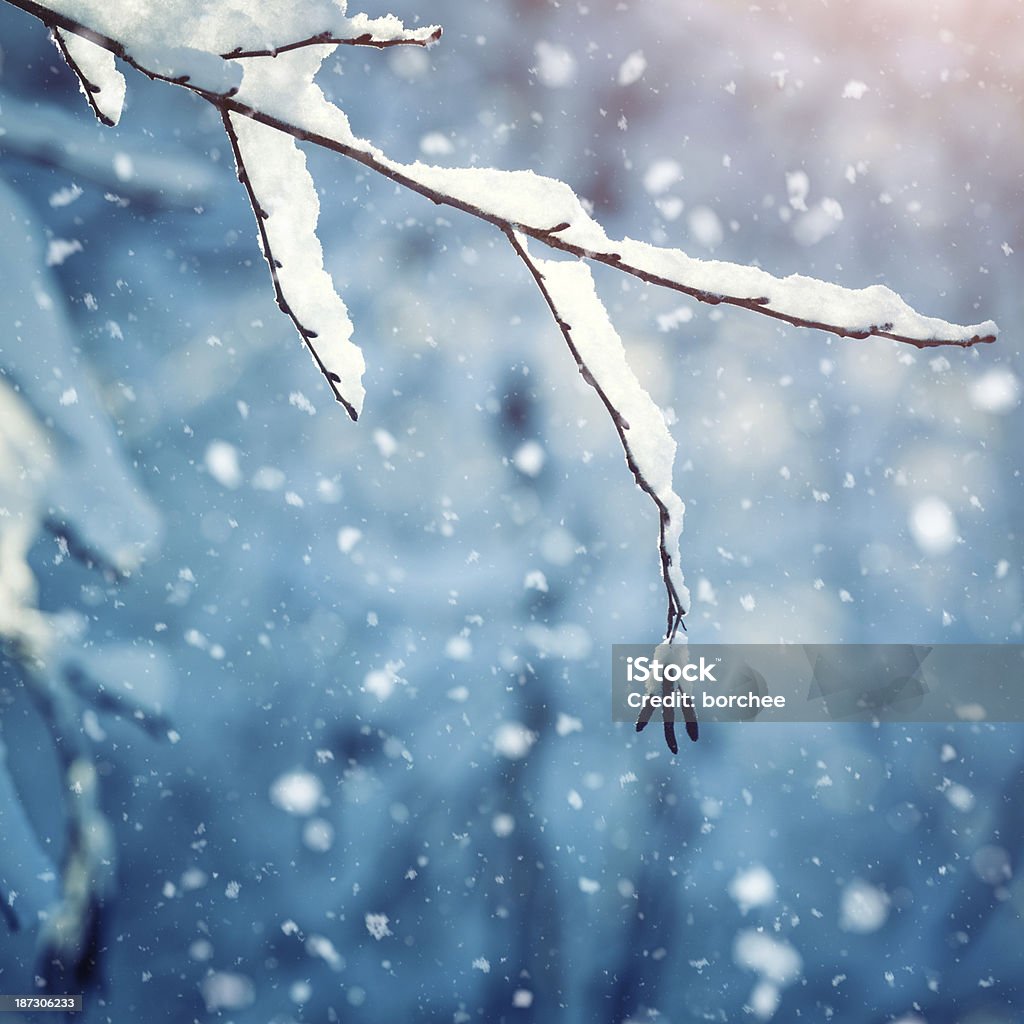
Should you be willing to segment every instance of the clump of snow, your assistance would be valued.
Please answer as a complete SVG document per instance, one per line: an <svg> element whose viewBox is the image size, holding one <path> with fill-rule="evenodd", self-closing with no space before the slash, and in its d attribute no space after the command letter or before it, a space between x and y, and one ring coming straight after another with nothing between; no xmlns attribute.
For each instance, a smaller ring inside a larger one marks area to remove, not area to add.
<svg viewBox="0 0 1024 1024"><path fill-rule="evenodd" d="M580 875L578 882L579 887L581 892L588 895L593 895L600 891L601 887L598 881Z"/></svg>
<svg viewBox="0 0 1024 1024"><path fill-rule="evenodd" d="M971 790L961 784L953 784L946 790L945 794L948 801L956 810L966 813L970 811L974 808L976 801L975 797Z"/></svg>
<svg viewBox="0 0 1024 1024"><path fill-rule="evenodd" d="M451 154L454 150L452 143L447 137L439 132L431 132L426 134L420 139L419 146L420 152L428 156L442 156Z"/></svg>
<svg viewBox="0 0 1024 1024"><path fill-rule="evenodd" d="M208 1013L214 1013L224 1010L241 1010L253 1003L255 996L252 981L245 975L227 972L213 972L202 980L200 987Z"/></svg>
<svg viewBox="0 0 1024 1024"><path fill-rule="evenodd" d="M59 189L50 196L48 201L51 208L62 208L67 206L74 202L84 194L83 189L74 182L70 185Z"/></svg>
<svg viewBox="0 0 1024 1024"><path fill-rule="evenodd" d="M113 162L113 168L115 175L120 182L130 182L135 176L135 168L133 158L128 154L123 152L119 152L114 155Z"/></svg>
<svg viewBox="0 0 1024 1024"><path fill-rule="evenodd" d="M448 639L445 646L445 654L449 659L457 661L466 661L470 659L473 649L472 644L468 637L460 634L456 634Z"/></svg>
<svg viewBox="0 0 1024 1024"><path fill-rule="evenodd" d="M514 817L510 814L502 812L494 816L491 824L493 833L499 838L506 838L512 834L515 830L516 825Z"/></svg>
<svg viewBox="0 0 1024 1024"><path fill-rule="evenodd" d="M644 175L643 180L644 188L650 195L654 196L663 194L683 177L682 169L677 161L670 159L660 159L652 163Z"/></svg>
<svg viewBox="0 0 1024 1024"><path fill-rule="evenodd" d="M224 441L214 441L208 445L205 455L205 465L211 476L222 486L228 489L235 489L242 484L242 474L240 469L237 449L229 443Z"/></svg>
<svg viewBox="0 0 1024 1024"><path fill-rule="evenodd" d="M386 914L380 913L367 913L364 919L366 928L369 933L375 940L380 941L393 934L389 927L389 918Z"/></svg>
<svg viewBox="0 0 1024 1024"><path fill-rule="evenodd" d="M713 250L721 244L724 238L724 231L719 217L710 207L702 205L692 209L687 216L687 224L691 235L697 243L709 250Z"/></svg>
<svg viewBox="0 0 1024 1024"><path fill-rule="evenodd" d="M583 727L582 721L578 718L569 715L559 711L556 721L555 729L558 736L564 737L576 732L582 731Z"/></svg>
<svg viewBox="0 0 1024 1024"><path fill-rule="evenodd" d="M339 550L344 554L350 554L361 539L362 539L363 533L358 527L347 526L340 529L337 536L337 542Z"/></svg>
<svg viewBox="0 0 1024 1024"><path fill-rule="evenodd" d="M858 100L862 98L868 90L868 86L863 82L855 79L851 79L846 82L842 94L842 99L851 99Z"/></svg>
<svg viewBox="0 0 1024 1024"><path fill-rule="evenodd" d="M683 211L685 207L683 200L676 196L664 196L657 199L655 205L661 215L668 221L673 221L677 219Z"/></svg>
<svg viewBox="0 0 1024 1024"><path fill-rule="evenodd" d="M781 1001L781 993L778 986L766 981L760 981L754 987L748 999L748 1004L755 1015L761 1020L768 1020L775 1014Z"/></svg>
<svg viewBox="0 0 1024 1024"><path fill-rule="evenodd" d="M531 1007L533 1002L534 996L532 992L526 989L518 989L513 993L512 1002L513 1007L518 1008L527 1009Z"/></svg>
<svg viewBox="0 0 1024 1024"><path fill-rule="evenodd" d="M388 661L383 669L375 669L370 671L365 675L363 683L363 690L375 696L382 702L387 700L393 693L397 684L402 681L399 673L404 666L404 661Z"/></svg>
<svg viewBox="0 0 1024 1024"><path fill-rule="evenodd" d="M334 839L334 830L330 822L322 818L316 818L307 822L303 829L303 843L310 850L321 853L329 851L333 845Z"/></svg>
<svg viewBox="0 0 1024 1024"><path fill-rule="evenodd" d="M528 589L536 590L543 593L547 593L549 589L548 581L544 573L539 570L530 570L524 578L524 589Z"/></svg>
<svg viewBox="0 0 1024 1024"><path fill-rule="evenodd" d="M526 757L537 738L536 734L521 723L514 721L505 721L500 724L495 732L493 742L494 749L497 754L510 760L518 760Z"/></svg>
<svg viewBox="0 0 1024 1024"><path fill-rule="evenodd" d="M922 499L913 506L909 518L909 526L914 541L925 554L935 556L946 554L957 544L958 528L955 516L947 503L940 498L932 496Z"/></svg>
<svg viewBox="0 0 1024 1024"><path fill-rule="evenodd" d="M539 475L546 460L546 454L544 449L536 440L529 440L519 446L513 456L513 465L523 474L530 477L535 477Z"/></svg>
<svg viewBox="0 0 1024 1024"><path fill-rule="evenodd" d="M382 458L388 459L397 452L398 443L392 434L386 430L379 428L373 431L373 439Z"/></svg>
<svg viewBox="0 0 1024 1024"><path fill-rule="evenodd" d="M290 405L311 416L316 415L316 408L304 393L300 391L294 391L289 394L289 403Z"/></svg>
<svg viewBox="0 0 1024 1024"><path fill-rule="evenodd" d="M868 934L879 930L886 922L889 912L890 900L882 890L862 880L855 880L845 887L841 895L839 925L842 930L862 934Z"/></svg>
<svg viewBox="0 0 1024 1024"><path fill-rule="evenodd" d="M309 936L305 944L307 952L312 956L324 960L333 971L342 971L345 966L345 959L338 951L330 939L321 935L314 934Z"/></svg>
<svg viewBox="0 0 1024 1024"><path fill-rule="evenodd" d="M561 88L570 85L575 78L577 69L576 59L566 47L541 40L536 45L534 50L537 61L536 73L542 84L550 88Z"/></svg>
<svg viewBox="0 0 1024 1024"><path fill-rule="evenodd" d="M305 816L313 813L320 804L323 794L323 788L319 779L313 774L300 770L295 770L281 775L275 780L270 789L270 799L273 804L288 813L299 816Z"/></svg>
<svg viewBox="0 0 1024 1024"><path fill-rule="evenodd" d="M745 929L738 933L733 946L733 961L739 966L756 971L766 980L780 986L788 985L798 978L803 968L802 958L795 948L786 941L771 936L757 929Z"/></svg>
<svg viewBox="0 0 1024 1024"><path fill-rule="evenodd" d="M472 965L473 969L478 970L485 974L489 973L491 969L490 962L484 957L478 957L473 960Z"/></svg>
<svg viewBox="0 0 1024 1024"><path fill-rule="evenodd" d="M627 56L618 69L617 79L619 86L630 86L641 79L647 68L647 61L642 51L633 51Z"/></svg>
<svg viewBox="0 0 1024 1024"><path fill-rule="evenodd" d="M803 212L807 211L806 201L810 186L809 178L806 172L801 170L787 172L785 176L789 204L792 209Z"/></svg>
<svg viewBox="0 0 1024 1024"><path fill-rule="evenodd" d="M83 251L82 243L76 239L71 240L60 238L53 238L48 243L45 261L47 267L61 266L68 258L76 253Z"/></svg>
<svg viewBox="0 0 1024 1024"><path fill-rule="evenodd" d="M1021 388L1019 378L1007 367L993 367L972 382L969 392L971 404L981 411L997 414L1005 414L1013 410L1021 403Z"/></svg>
<svg viewBox="0 0 1024 1024"><path fill-rule="evenodd" d="M795 222L793 226L793 237L801 244L807 246L815 245L836 231L844 218L842 207L838 201L830 198L824 198Z"/></svg>
<svg viewBox="0 0 1024 1024"><path fill-rule="evenodd" d="M659 331L666 333L674 329L683 324L691 322L693 318L693 312L691 308L684 306L680 306L666 314L660 314L656 317Z"/></svg>
<svg viewBox="0 0 1024 1024"><path fill-rule="evenodd" d="M746 870L738 873L729 884L728 889L729 894L739 907L742 913L746 914L749 910L768 905L776 899L776 882L770 871L762 865L754 865Z"/></svg>

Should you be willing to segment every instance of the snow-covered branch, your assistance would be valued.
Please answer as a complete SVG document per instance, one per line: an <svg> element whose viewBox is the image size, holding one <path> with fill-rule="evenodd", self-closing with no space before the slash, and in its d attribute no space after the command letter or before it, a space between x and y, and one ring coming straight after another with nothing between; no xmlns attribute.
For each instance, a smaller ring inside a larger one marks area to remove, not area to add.
<svg viewBox="0 0 1024 1024"><path fill-rule="evenodd" d="M406 164L390 160L372 144L353 135L345 115L312 82L312 76L333 47L355 38L366 44L425 43L439 39L439 28L408 30L394 17L371 19L363 15L337 19L339 8L322 1L302 5L285 20L301 28L331 9L335 18L355 31L300 32L293 42L266 44L268 33L280 37L289 27L275 22L265 26L256 16L244 23L245 38L264 40L263 46L245 43L224 47L224 41L243 30L224 12L199 18L189 4L169 3L143 5L142 16L129 21L98 0L6 0L54 27L84 35L151 77L183 85L226 110L264 123L298 140L309 141L358 161L439 204L449 205L506 229L515 229L567 254L603 262L645 281L680 291L704 302L733 304L798 326L815 328L849 338L881 336L920 347L963 346L994 341L998 331L993 321L963 326L919 314L895 293L880 284L855 290L796 274L780 280L759 268L697 258L629 238L613 241L588 214L567 184L529 172ZM211 87L200 58L214 55L230 60L277 54L280 58L311 48L317 52L316 62L290 63L275 82L289 79L294 87L274 93L244 85L219 91ZM184 58L176 76L166 68L149 66L140 54L152 54L159 31L171 28L178 43L174 56Z"/></svg>
<svg viewBox="0 0 1024 1024"><path fill-rule="evenodd" d="M224 110L223 121L234 154L239 180L244 186L257 221L261 249L268 264L279 308L290 318L336 398L355 421L364 397L362 377L365 365L361 351L350 341L353 329L346 308L323 265L322 249L315 230L319 214L319 200L303 154L292 137L282 140L280 134L262 124Z"/></svg>
<svg viewBox="0 0 1024 1024"><path fill-rule="evenodd" d="M120 119L126 90L126 82L123 75L116 67L114 54L108 49L83 36L55 27L51 33L56 45L69 66L79 79L81 89L98 120L108 126L115 126Z"/></svg>
<svg viewBox="0 0 1024 1024"><path fill-rule="evenodd" d="M533 276L565 340L583 378L596 391L610 415L636 483L653 501L659 513L659 551L662 575L667 594L666 640L674 640L690 603L680 566L679 549L685 506L673 489L672 478L676 447L662 413L639 382L628 364L624 347L596 291L590 269L585 263L537 259L530 254L525 236L509 230L508 239Z"/></svg>
<svg viewBox="0 0 1024 1024"><path fill-rule="evenodd" d="M259 49L246 49L240 46L222 55L225 59L257 57L274 57L292 50L308 46L331 45L365 46L380 49L403 45L427 47L441 39L442 29L439 25L409 29L393 15L373 19L361 14L349 19L351 35L341 36L325 31L303 39L278 46Z"/></svg>
<svg viewBox="0 0 1024 1024"><path fill-rule="evenodd" d="M654 501L659 513L659 554L668 598L667 639L675 638L689 603L677 559L683 507L670 482L674 447L661 414L629 370L621 344L597 295L586 264L537 259L527 250L528 239L580 260L597 262L706 303L733 305L794 325L857 339L877 336L924 348L994 342L998 330L992 321L963 326L918 313L893 291L879 284L855 290L800 275L778 278L759 268L691 257L682 251L628 238L611 239L567 184L528 171L444 167L395 161L353 132L346 115L326 97L314 80L324 60L340 45L429 45L441 36L437 27L407 29L396 17L346 16L345 0L315 0L287 7L253 4L242 18L230 4L197 7L187 0L134 4L130 13L102 0L7 0L50 26L77 73L98 117L113 120L111 110L97 99L113 87L109 59L93 52L102 47L150 77L185 87L214 105L220 113L244 185L256 217L260 244L269 266L278 304L292 321L335 395L354 420L362 408L364 358L351 340L352 329L344 304L323 267L322 251L315 234L319 202L297 143L310 143L352 159L413 192L494 225L507 236L537 282L581 370L608 408L638 485ZM86 43L67 44L68 33L82 37Z"/></svg>

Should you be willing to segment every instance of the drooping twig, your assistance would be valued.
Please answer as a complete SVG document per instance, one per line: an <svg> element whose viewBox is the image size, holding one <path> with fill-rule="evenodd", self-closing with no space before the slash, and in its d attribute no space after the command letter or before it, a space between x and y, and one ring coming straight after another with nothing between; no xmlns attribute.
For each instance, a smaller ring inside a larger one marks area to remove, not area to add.
<svg viewBox="0 0 1024 1024"><path fill-rule="evenodd" d="M51 36L55 44L70 68L79 80L81 90L94 114L99 121L109 127L115 126L117 122L97 99L97 94L101 92L102 87L90 79L83 68L72 54L66 31L55 27L51 31Z"/></svg>
<svg viewBox="0 0 1024 1024"><path fill-rule="evenodd" d="M664 481L660 487L649 479L650 467L642 465L631 436L631 424L609 394L610 383L590 365L581 350L582 346L574 335L574 327L565 317L556 295L540 265L530 254L521 236L507 228L506 234L514 250L526 266L538 287L585 381L595 390L608 412L620 441L629 467L637 484L656 505L659 516L659 550L662 576L667 594L667 619L665 641L671 643L681 627L685 630L686 601L680 591L682 576L678 570L679 538L682 528L682 503L671 490L666 495ZM617 340L603 307L592 288L588 270L585 283L591 286L586 300L595 305L598 322ZM668 458L670 475L674 443L669 442L672 448ZM621 375L623 368L615 367ZM662 415L655 410L658 419Z"/></svg>
<svg viewBox="0 0 1024 1024"><path fill-rule="evenodd" d="M662 711L661 716L666 744L673 755L678 754L678 744L675 728L677 718L674 701L663 699L677 695L683 698L681 705L686 732L691 741L697 742L699 738L699 725L692 695L686 693L680 685L672 682L663 674L660 679L649 678L646 684L647 697L660 695ZM660 645L654 651L654 658L664 664L671 662L681 665L685 648ZM635 724L637 734L642 732L653 718L654 706L649 700L644 700Z"/></svg>
<svg viewBox="0 0 1024 1024"><path fill-rule="evenodd" d="M229 110L221 108L222 120L232 148L239 180L244 187L256 219L262 251L269 268L278 306L291 320L318 368L327 381L335 398L344 408L353 421L358 420L358 407L342 393L340 376L326 365L315 342L319 334L301 321L285 293L280 272L283 266L274 253L268 228L269 213L263 208L253 184L243 153L243 147Z"/></svg>

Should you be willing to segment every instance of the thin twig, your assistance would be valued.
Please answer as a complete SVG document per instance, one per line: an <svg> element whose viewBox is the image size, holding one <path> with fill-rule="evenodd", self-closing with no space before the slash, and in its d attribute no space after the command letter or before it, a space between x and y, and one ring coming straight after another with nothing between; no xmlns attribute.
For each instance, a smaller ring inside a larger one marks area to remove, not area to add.
<svg viewBox="0 0 1024 1024"><path fill-rule="evenodd" d="M220 105L222 120L232 148L239 180L244 187L256 219L264 256L269 268L278 306L292 322L320 371L327 381L335 398L344 408L353 421L358 420L358 413L354 406L343 396L338 386L340 378L325 366L312 342L318 333L308 328L299 320L285 296L278 273L281 263L274 257L265 223L269 215L260 204L245 165L238 136L231 122L231 111Z"/></svg>
<svg viewBox="0 0 1024 1024"><path fill-rule="evenodd" d="M274 48L251 50L246 50L240 47L220 55L225 59L236 59L262 57L275 57L282 53L313 45L334 45L363 46L381 49L404 45L428 47L439 40L442 35L442 27L435 27L433 32L427 37L421 38L376 39L371 33L364 33L357 37L344 38L333 35L328 31Z"/></svg>
<svg viewBox="0 0 1024 1024"><path fill-rule="evenodd" d="M665 642L671 643L681 626L685 630L684 618L686 611L671 579L669 568L672 561L665 536L670 517L668 509L639 468L626 433L622 415L591 372L572 338L572 325L564 320L541 272L512 229L508 228L505 233L515 251L526 266L538 287L584 379L595 390L608 411L624 451L627 463L639 487L651 498L659 512L659 549L662 574L667 596L667 624Z"/></svg>
<svg viewBox="0 0 1024 1024"><path fill-rule="evenodd" d="M54 26L51 30L51 37L68 65L79 80L84 94L89 105L97 119L106 126L111 127L115 126L115 122L103 111L96 101L94 94L101 91L100 87L89 80L80 66L73 58L62 35L63 30Z"/></svg>

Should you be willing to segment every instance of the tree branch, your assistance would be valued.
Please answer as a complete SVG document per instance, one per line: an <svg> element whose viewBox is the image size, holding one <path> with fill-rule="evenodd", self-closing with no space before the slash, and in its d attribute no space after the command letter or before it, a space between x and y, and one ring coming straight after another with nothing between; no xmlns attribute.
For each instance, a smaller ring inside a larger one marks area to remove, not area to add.
<svg viewBox="0 0 1024 1024"><path fill-rule="evenodd" d="M878 285L856 291L797 276L782 281L756 268L693 259L676 250L665 249L630 240L614 243L591 229L599 227L583 212L575 224L564 220L552 227L507 215L484 205L477 194L487 194L499 201L513 190L516 177L525 176L551 185L563 201L571 192L566 185L525 172L482 172L491 178L490 184L472 190L472 199L431 183L430 179L474 172L479 169L452 169L428 168L421 164L403 165L389 160L374 147L358 139L343 140L299 126L228 95L219 100L227 109L354 160L439 205L446 205L494 225L504 232L514 229L564 253L602 263L649 283L675 290L705 303L735 305L798 327L817 329L846 338L884 337L920 348L947 346L967 347L995 341L997 330L991 321L968 329L921 317L888 289ZM783 308L773 308L771 295L764 291L801 292L809 285L827 294L815 304L842 306L879 305L913 323L936 324L943 333L918 336L896 330L893 316L860 326L795 313ZM714 277L726 268L737 280L754 285L747 295L731 294L715 286ZM689 275L709 279L706 288L686 279ZM586 239L586 245L567 234L573 226Z"/></svg>
<svg viewBox="0 0 1024 1024"><path fill-rule="evenodd" d="M847 338L881 337L923 348L946 346L966 347L995 341L997 329L991 321L965 328L919 315L889 289L877 285L857 291L795 275L781 280L757 268L695 259L678 250L666 249L627 239L614 243L583 209L567 185L529 173L437 168L420 164L404 165L390 160L369 143L351 135L341 138L251 105L238 98L235 89L220 92L192 83L187 75L173 76L145 67L126 51L124 45L32 0L6 0L47 24L80 34L105 47L150 78L185 87L225 110L256 120L302 141L307 141L354 160L435 203L459 209L504 231L517 230L555 249L613 267L646 282L678 291L704 303L734 305L800 327L816 329ZM508 207L508 195L525 182L526 191L544 192L545 203L568 213L555 224L534 222ZM466 182L486 179L488 184L466 189ZM280 55L296 47L291 43L276 49ZM299 43L313 46L314 36ZM835 312L823 317L822 308Z"/></svg>
<svg viewBox="0 0 1024 1024"><path fill-rule="evenodd" d="M94 114L99 121L106 126L111 127L116 125L117 119L105 110L97 98L97 94L102 92L102 87L90 80L83 68L73 56L71 50L74 44L69 44L69 40L64 30L55 27L51 31L51 37L66 62L78 79L81 90ZM83 36L71 37L88 43Z"/></svg>
<svg viewBox="0 0 1024 1024"><path fill-rule="evenodd" d="M381 49L404 45L428 47L439 41L442 35L442 29L439 25L423 29L401 30L406 34L395 37L375 36L372 31L367 31L353 37L340 37L327 31L311 36L305 39L285 44L279 47L247 50L240 47L220 55L225 59L236 59L260 57L274 57L293 50L314 45L330 45L363 46Z"/></svg>
<svg viewBox="0 0 1024 1024"><path fill-rule="evenodd" d="M671 488L671 465L675 450L663 418L626 363L621 344L594 289L588 268L579 264L554 264L549 261L537 261L531 256L523 239L508 228L505 235L535 281L584 379L597 393L609 414L638 487L654 502L659 514L659 553L667 600L666 643L672 643L683 623L688 600L678 567L683 505ZM593 361L584 356L584 341L577 338L560 301L569 298L569 290L574 290L577 299L591 306L591 334L585 342L595 348ZM557 282L557 267L583 274L582 280ZM612 387L617 388L619 401L614 400L610 393ZM638 449L636 437L647 443L644 449ZM664 436L643 436L644 429L656 435L660 430ZM633 409L620 408L628 402Z"/></svg>
<svg viewBox="0 0 1024 1024"><path fill-rule="evenodd" d="M696 259L683 252L628 239L611 240L567 184L528 172L398 163L351 131L346 115L326 98L313 79L330 45L426 45L440 36L439 29L408 30L396 19L348 18L356 34L319 32L277 47L216 52L223 43L196 31L184 38L197 48L180 52L183 74L168 74L160 55L143 61L130 54L122 41L105 36L32 0L7 0L54 29L68 30L106 48L147 76L184 87L217 106L258 225L261 247L269 265L277 303L292 321L339 402L355 420L362 400L362 357L348 339L348 316L327 277L330 301L324 301L322 252L315 234L317 199L296 142L308 142L339 154L438 204L457 209L502 230L535 279L585 379L595 388L612 418L635 480L659 508L659 552L667 596L666 641L672 641L682 626L688 600L678 564L678 540L682 525L682 503L671 486L671 457L656 481L650 473L664 455L639 457L638 440L614 391L621 383L636 388L626 397L643 411L648 438L663 435L674 454L674 446L661 415L633 376L585 265L536 260L527 252L527 237L581 260L594 261L706 303L735 305L789 324L857 339L877 336L923 348L993 343L998 328L990 321L964 327L920 315L890 289L877 285L855 290L797 275L779 279L756 267ZM268 181L273 186L275 207L313 219L291 233L276 233L265 206ZM244 70L241 87L210 87L220 74L207 63L218 58ZM604 341L595 349L574 332L573 316L564 315L564 308L576 309ZM281 245L286 246L301 310L282 275ZM256 131L257 124L292 138L287 153ZM340 312L341 332L313 344L330 320L324 311ZM617 373L596 370L592 356L614 351ZM304 191L281 186L283 167L303 175ZM141 35L138 46L143 54L162 42ZM316 258L303 258L295 239L305 240ZM261 158L250 160L245 135ZM262 157L281 165L265 170ZM307 290L301 275L313 274ZM651 414L638 395L655 410Z"/></svg>
<svg viewBox="0 0 1024 1024"><path fill-rule="evenodd" d="M230 111L221 105L222 120L232 148L239 180L244 187L256 219L262 252L268 265L278 306L292 322L321 373L327 381L335 398L344 408L353 421L357 420L359 412L357 405L344 396L341 389L342 380L341 375L328 367L313 341L319 337L318 332L305 324L296 313L293 305L286 296L281 274L283 264L274 254L268 222L271 216L261 205L243 154L243 146Z"/></svg>

